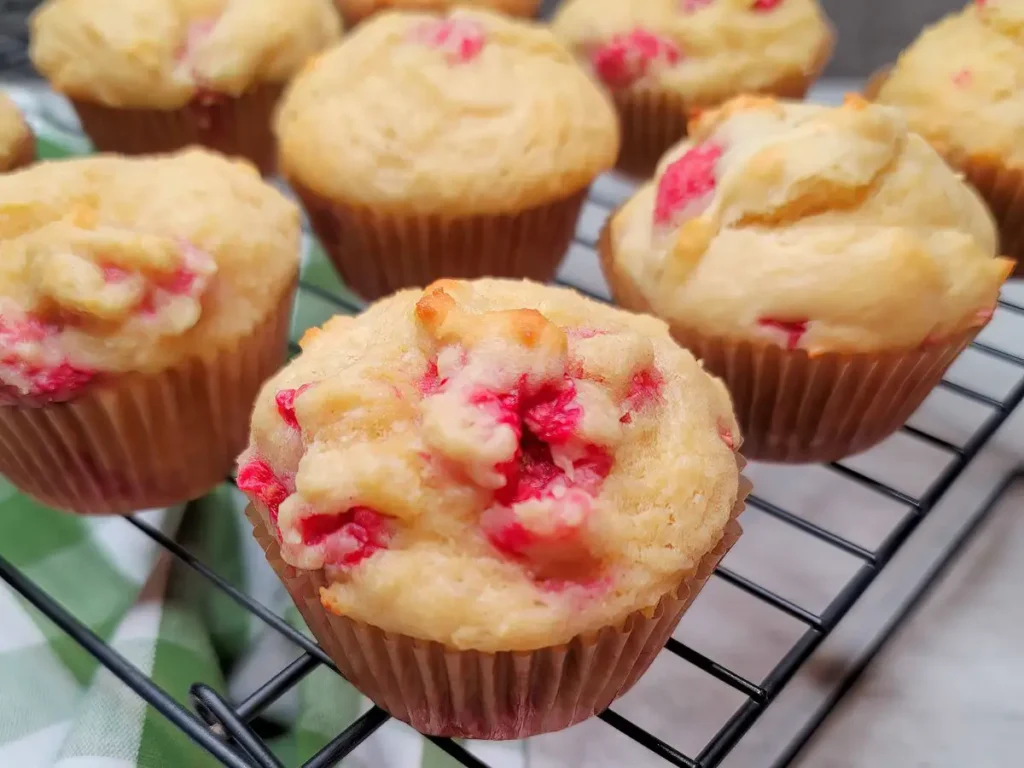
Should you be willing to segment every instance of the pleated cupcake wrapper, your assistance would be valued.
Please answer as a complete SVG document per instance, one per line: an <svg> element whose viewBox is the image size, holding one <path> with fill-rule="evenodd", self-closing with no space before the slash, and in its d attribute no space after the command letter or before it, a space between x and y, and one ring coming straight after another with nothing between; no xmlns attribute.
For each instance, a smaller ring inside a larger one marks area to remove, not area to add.
<svg viewBox="0 0 1024 768"><path fill-rule="evenodd" d="M207 358L193 358L174 368L153 374L127 374L90 388L73 401L39 407L24 405L0 406L0 472L19 489L47 505L80 514L126 514L142 509L166 506L196 498L224 480L246 442L252 405L262 383L279 368L285 357L294 285L286 290L271 314L254 331Z"/></svg>
<svg viewBox="0 0 1024 768"><path fill-rule="evenodd" d="M451 218L438 216L396 215L376 213L372 209L331 201L290 179L306 210L316 235L348 287L369 301L403 288L427 285L439 278L513 277L547 281L552 279L570 244L587 190L580 190L567 198L508 215Z"/></svg>
<svg viewBox="0 0 1024 768"><path fill-rule="evenodd" d="M975 156L961 150L945 146L935 146L937 150L951 167L963 174L965 178L982 196L994 217L999 232L1001 253L1017 261L1011 278L1024 278L1024 168L1016 168L1005 165L994 158ZM884 67L875 72L868 81L863 92L866 99L875 100L891 71L891 67Z"/></svg>
<svg viewBox="0 0 1024 768"><path fill-rule="evenodd" d="M201 145L230 156L247 158L255 164L264 175L272 174L276 166L276 145L271 128L274 109L284 87L276 83L260 86L237 97L219 96L209 101L197 99L178 109L144 109L112 107L80 99L71 99L85 132L99 151L134 155L170 152L192 145Z"/></svg>
<svg viewBox="0 0 1024 768"><path fill-rule="evenodd" d="M653 89L625 89L611 93L619 114L622 133L622 145L616 168L625 174L644 179L652 176L661 157L687 135L687 123L697 109L713 106L707 103L696 104L676 93ZM834 47L834 34L831 34L820 50L810 71L787 76L757 92L789 99L803 99L826 65Z"/></svg>
<svg viewBox="0 0 1024 768"><path fill-rule="evenodd" d="M745 456L755 460L792 463L831 462L866 450L897 431L921 404L953 362L977 334L981 327L968 329L919 348L868 353L826 353L810 356L804 349L788 350L774 344L707 335L667 318L674 338L702 361L706 370L723 380L731 395L743 438L742 449ZM611 251L608 225L599 239L599 252L604 273L617 303L633 311L653 313L651 306L633 280L615 265Z"/></svg>
<svg viewBox="0 0 1024 768"><path fill-rule="evenodd" d="M633 612L620 626L604 628L588 636L579 636L564 644L531 651L486 653L472 650L454 650L441 644L383 631L367 624L334 614L323 607L318 594L330 584L322 571L300 571L282 561L277 541L268 528L266 510L247 509L256 537L315 637L350 683L396 718L429 735L482 739L517 739L566 728L605 710L614 700L629 690L651 664L715 568L743 532L737 520L751 485L741 475L740 494L719 543L677 587L650 610Z"/></svg>

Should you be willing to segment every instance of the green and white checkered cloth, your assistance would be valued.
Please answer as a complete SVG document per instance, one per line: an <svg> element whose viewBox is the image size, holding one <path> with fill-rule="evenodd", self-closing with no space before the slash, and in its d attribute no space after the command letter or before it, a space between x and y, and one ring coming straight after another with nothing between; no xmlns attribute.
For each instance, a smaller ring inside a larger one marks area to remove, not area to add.
<svg viewBox="0 0 1024 768"><path fill-rule="evenodd" d="M189 687L197 681L208 685L232 701L239 701L291 662L300 651L122 518L81 518L56 512L26 498L0 478L0 554L186 707ZM5 584L0 581L0 766L15 768L197 768L217 763ZM224 578L299 627L302 623L251 535L240 493L227 484L188 507L142 512L146 521L177 541ZM263 715L262 731L283 764L295 767L313 755L371 705L336 674L321 666ZM456 765L450 757L404 725L390 720L344 763L377 768L440 768ZM28 116L41 137L40 152L46 158L85 151L85 144L48 126L43 115L30 111ZM335 293L344 290L317 246L307 238L302 281ZM296 309L293 338L337 312L332 302L302 290ZM521 768L525 762L522 743L466 745L493 768Z"/></svg>

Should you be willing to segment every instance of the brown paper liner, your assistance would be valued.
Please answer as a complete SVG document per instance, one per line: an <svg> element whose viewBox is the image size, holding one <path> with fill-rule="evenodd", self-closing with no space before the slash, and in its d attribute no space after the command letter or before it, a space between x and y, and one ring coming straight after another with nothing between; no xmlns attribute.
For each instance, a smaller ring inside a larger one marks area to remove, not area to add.
<svg viewBox="0 0 1024 768"><path fill-rule="evenodd" d="M14 171L27 166L35 162L36 156L36 141L33 133L30 130L21 141L13 148L9 155L5 158L6 162L5 166L0 169L0 171L7 172Z"/></svg>
<svg viewBox="0 0 1024 768"><path fill-rule="evenodd" d="M1000 252L1017 262L1010 278L1024 278L1024 168L1016 168L1005 165L994 158L975 155L944 145L933 145L951 167L963 174L965 179L974 187L986 202L996 222L1000 239ZM868 81L863 92L865 97L873 100L878 96L891 71L891 67L884 67L875 72Z"/></svg>
<svg viewBox="0 0 1024 768"><path fill-rule="evenodd" d="M92 387L70 402L37 407L0 405L0 473L23 492L49 506L81 514L128 514L141 509L161 507L197 498L224 480L246 442L252 405L263 382L279 368L285 357L294 287L291 283L267 318L247 336L207 357L195 357L172 369L152 374L131 373Z"/></svg>
<svg viewBox="0 0 1024 768"><path fill-rule="evenodd" d="M662 156L687 135L687 122L695 111L717 105L704 102L696 103L671 92L651 90L630 90L612 91L612 96L619 114L622 134L622 144L616 170L634 177L645 179L652 176ZM802 99L827 65L835 44L835 36L832 32L819 51L811 69L807 72L788 75L773 84L757 90L758 93L789 99Z"/></svg>
<svg viewBox="0 0 1024 768"><path fill-rule="evenodd" d="M264 175L272 174L276 167L276 145L271 128L274 109L284 87L279 84L265 84L236 97L219 96L208 103L197 99L178 109L165 110L111 107L80 99L71 99L85 132L99 151L133 155L172 152L191 145L201 145L230 156L244 157L253 162Z"/></svg>
<svg viewBox="0 0 1024 768"><path fill-rule="evenodd" d="M898 430L922 403L952 363L978 333L981 327L964 330L942 341L917 348L870 353L825 353L811 356L804 350L788 350L773 344L711 336L666 318L674 338L702 361L706 371L722 379L730 393L743 438L743 455L754 460L793 463L830 462L867 450ZM602 268L616 302L629 310L654 314L649 303L631 277L617 267L611 253L609 227L605 225L598 246Z"/></svg>
<svg viewBox="0 0 1024 768"><path fill-rule="evenodd" d="M289 179L308 213L314 231L347 286L367 300L378 299L404 287L425 286L440 278L512 277L546 281L552 279L574 236L577 220L588 190L583 189L562 200L507 215L450 218L438 216L402 216L375 213L372 209L332 201Z"/></svg>
<svg viewBox="0 0 1024 768"><path fill-rule="evenodd" d="M751 485L741 476L739 496L718 544L681 583L674 592L663 597L653 609L630 614L621 626L604 628L589 636L577 636L567 643L533 651L487 653L470 650L455 650L438 643L386 632L358 621L331 613L320 603L319 590L329 584L322 571L309 572L296 569L282 561L277 541L266 525L266 514L250 506L247 510L256 538L319 644L337 665L344 677L378 706L427 735L493 740L518 739L567 728L605 710L614 700L628 691L649 667L715 568L743 532L737 520Z"/></svg>

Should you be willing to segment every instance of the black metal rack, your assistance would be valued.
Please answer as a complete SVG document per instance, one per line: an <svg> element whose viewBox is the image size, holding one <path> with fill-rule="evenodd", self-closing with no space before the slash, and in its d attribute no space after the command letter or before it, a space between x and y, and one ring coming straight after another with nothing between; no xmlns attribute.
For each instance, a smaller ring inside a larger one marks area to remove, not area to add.
<svg viewBox="0 0 1024 768"><path fill-rule="evenodd" d="M903 428L904 434L948 455L950 461L921 495L912 495L839 462L827 469L909 510L878 547L868 548L754 494L749 506L859 561L857 571L822 612L813 612L728 567L719 567L716 576L805 626L802 635L764 678L756 682L679 641L670 638L666 650L743 695L746 699L697 755L687 755L612 709L598 715L604 722L675 766L711 768L720 764L776 698L816 648L830 634L1024 398L1024 378L1019 379L1004 399L997 398L950 380L939 386L990 411L971 437L961 445L909 425ZM195 714L180 705L4 559L0 558L0 576L121 680L220 761L231 768L282 768L281 764L248 723L321 664L338 671L322 649L270 610L240 591L176 542L143 520L126 517L126 523L140 530L299 648L302 655L272 676L244 701L231 702L203 683L191 687ZM378 729L389 716L375 706L345 728L303 767L318 768L336 764ZM601 197L593 196L577 242L594 259L595 216L603 216L619 201L606 193ZM787 764L851 683L848 677L826 706L809 717L805 727L776 765ZM950 561L973 529L973 525L953 540L896 620L903 618L932 582L941 565ZM299 290L347 313L359 311L357 302L302 281ZM455 742L445 739L431 739L437 746L468 767L487 768L486 764ZM972 349L1024 371L1024 358L982 342L975 342ZM1000 300L998 312L1024 316L1024 306ZM979 523L994 504L995 498L974 520Z"/></svg>

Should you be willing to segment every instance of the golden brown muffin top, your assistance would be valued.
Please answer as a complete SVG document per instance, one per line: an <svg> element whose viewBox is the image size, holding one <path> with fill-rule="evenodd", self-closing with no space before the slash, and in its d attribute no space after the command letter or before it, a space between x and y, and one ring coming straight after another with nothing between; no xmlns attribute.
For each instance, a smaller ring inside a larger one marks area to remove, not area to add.
<svg viewBox="0 0 1024 768"><path fill-rule="evenodd" d="M969 4L963 11L950 15L926 29L901 55L876 96L878 102L903 108L911 128L925 136L941 151L953 150L1016 167L1024 167L1024 0L989 0Z"/></svg>
<svg viewBox="0 0 1024 768"><path fill-rule="evenodd" d="M614 164L619 146L618 124L611 104L546 27L480 10L460 9L444 16L415 13L389 12L374 16L294 80L285 97L276 122L283 171L289 178L323 196L401 213L488 214L503 213L564 198L586 187L594 177Z"/></svg>
<svg viewBox="0 0 1024 768"><path fill-rule="evenodd" d="M375 304L357 318L337 317L303 339L303 353L266 384L255 405L250 446L240 461L238 485L253 497L269 528L278 534L283 558L298 569L323 570L332 585L320 594L327 609L384 629L457 647L493 651L539 648L617 623L674 590L719 542L737 499L739 434L724 386L671 340L664 322L593 302L567 290L526 282L487 279L475 281L439 281L424 291L406 290Z"/></svg>
<svg viewBox="0 0 1024 768"><path fill-rule="evenodd" d="M70 96L117 107L177 109L198 96L212 93L236 96L262 83L285 83L312 57L340 37L340 20L330 0L92 0L47 0L31 18L31 57L37 69L50 81L54 88Z"/></svg>
<svg viewBox="0 0 1024 768"><path fill-rule="evenodd" d="M1013 261L996 257L996 231L991 217L981 200L921 137L908 131L900 110L870 104L855 96L838 108L780 102L769 98L741 97L691 123L691 136L664 157L654 178L612 218L610 234L614 264L632 278L657 313L701 332L733 338L762 340L816 352L872 350L911 347L987 322Z"/></svg>
<svg viewBox="0 0 1024 768"><path fill-rule="evenodd" d="M768 88L781 81L815 74L831 51L832 30L817 0L571 0L563 4L553 23L554 30L585 63L602 82L612 89L665 90L677 93L692 104L712 105L741 92Z"/></svg>
<svg viewBox="0 0 1024 768"><path fill-rule="evenodd" d="M0 177L0 381L4 400L29 398L45 402L69 398L97 376L135 371L152 372L168 368L184 358L212 354L248 333L272 311L297 273L300 242L299 212L294 205L266 183L250 165L197 149L178 154L140 159L108 156L44 163Z"/></svg>

